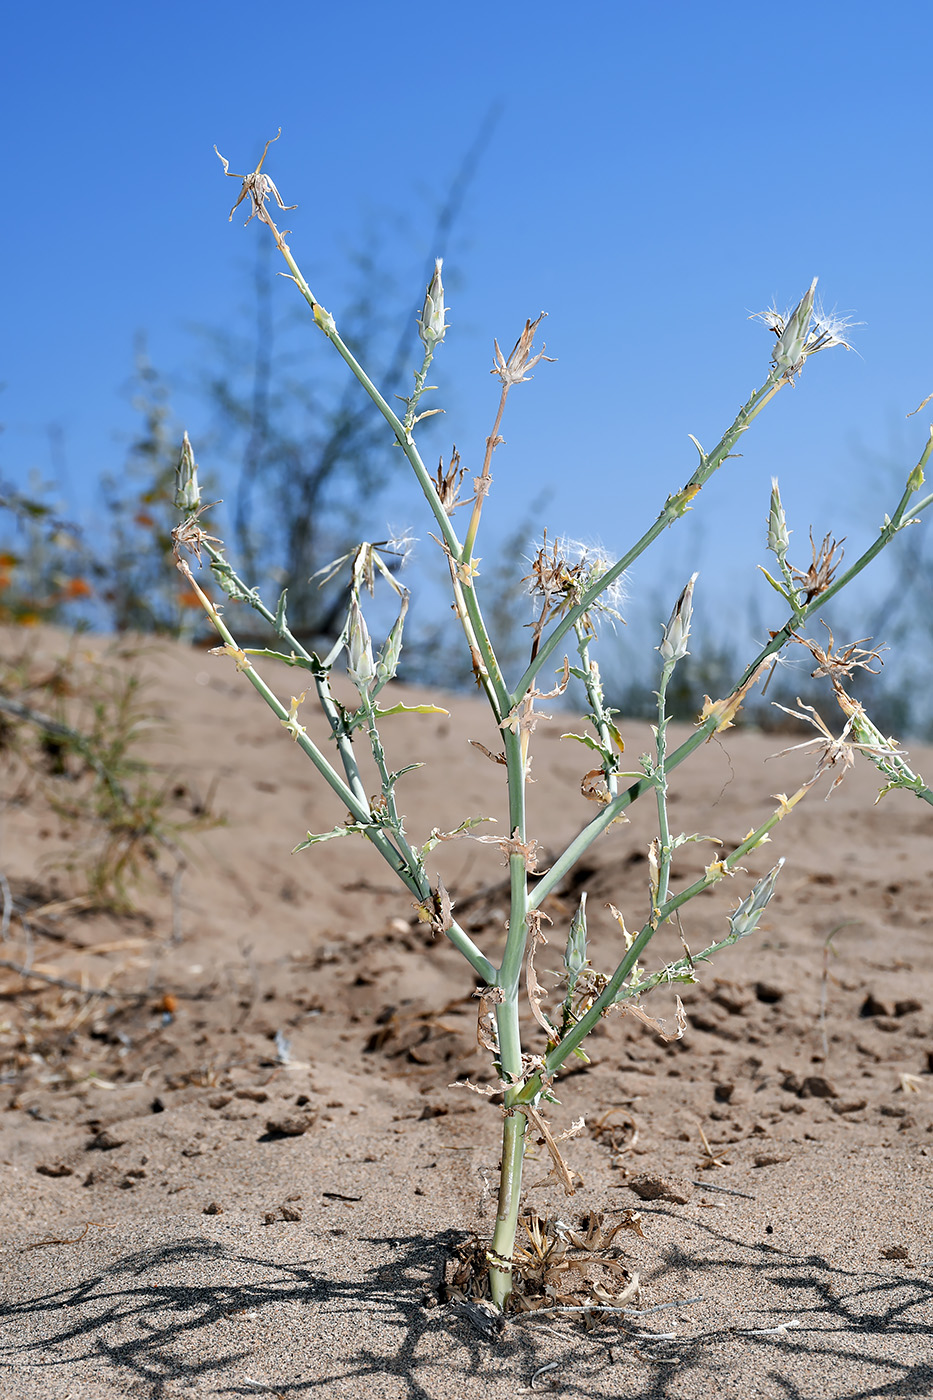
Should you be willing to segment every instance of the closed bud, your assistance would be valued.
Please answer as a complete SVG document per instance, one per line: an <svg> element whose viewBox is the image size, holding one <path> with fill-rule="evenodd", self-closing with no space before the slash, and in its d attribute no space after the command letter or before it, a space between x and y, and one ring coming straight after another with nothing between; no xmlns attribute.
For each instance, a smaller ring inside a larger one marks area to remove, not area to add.
<svg viewBox="0 0 933 1400"><path fill-rule="evenodd" d="M789 536L784 509L781 501L778 482L777 478L772 478L772 489L769 514L767 547L782 563L786 555L789 545Z"/></svg>
<svg viewBox="0 0 933 1400"><path fill-rule="evenodd" d="M665 663L674 663L686 655L691 625L693 589L697 573L694 572L677 601L667 625L664 629L662 641L658 649Z"/></svg>
<svg viewBox="0 0 933 1400"><path fill-rule="evenodd" d="M175 505L180 509L190 513L196 511L200 504L200 490L197 477L197 465L194 460L193 451L187 432L185 432L180 458L176 471Z"/></svg>
<svg viewBox="0 0 933 1400"><path fill-rule="evenodd" d="M347 643L348 663L347 667L349 678L360 691L367 690L375 675L375 667L371 639L357 599L354 595L351 601L348 616L348 626Z"/></svg>
<svg viewBox="0 0 933 1400"><path fill-rule="evenodd" d="M396 676L399 663L405 617L408 609L409 595L406 589L402 595L402 600L399 614L379 654L375 664L376 684L373 688L373 695Z"/></svg>
<svg viewBox="0 0 933 1400"><path fill-rule="evenodd" d="M564 956L564 962L571 990L586 967L587 957L586 892L581 893L579 906L572 919Z"/></svg>
<svg viewBox="0 0 933 1400"><path fill-rule="evenodd" d="M446 310L444 299L444 289L441 275L443 259L436 259L433 277L427 289L423 309L418 320L419 334L426 350L431 351L444 340L447 327L445 320Z"/></svg>
<svg viewBox="0 0 933 1400"><path fill-rule="evenodd" d="M772 870L756 884L751 892L729 917L730 931L732 936L737 939L754 932L763 913L773 894L777 877L784 863L783 857Z"/></svg>

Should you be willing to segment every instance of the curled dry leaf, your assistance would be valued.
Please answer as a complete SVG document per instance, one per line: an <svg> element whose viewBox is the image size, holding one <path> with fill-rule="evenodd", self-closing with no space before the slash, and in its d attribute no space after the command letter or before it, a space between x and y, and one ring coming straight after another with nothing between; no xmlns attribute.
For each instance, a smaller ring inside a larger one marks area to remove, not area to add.
<svg viewBox="0 0 933 1400"><path fill-rule="evenodd" d="M609 789L604 772L600 767L587 772L581 780L581 794L585 799L605 806L612 801L612 795Z"/></svg>
<svg viewBox="0 0 933 1400"><path fill-rule="evenodd" d="M531 911L528 917L528 928L529 938L526 965L526 981L530 1006L535 1018L553 1044L557 1044L560 1039L560 1033L552 1024L542 1010L540 1003L545 992L538 980L534 966L534 956L539 944L548 942L541 929L542 918L548 918L545 912L539 909Z"/></svg>
<svg viewBox="0 0 933 1400"><path fill-rule="evenodd" d="M494 753L480 742L472 739L468 741L472 746L480 751L488 758L495 763L502 766L507 766L507 760L504 752Z"/></svg>
<svg viewBox="0 0 933 1400"><path fill-rule="evenodd" d="M435 913L430 922L432 930L438 936L445 934L452 926L453 922L452 909L452 902L442 880L439 879L437 890L434 896Z"/></svg>
<svg viewBox="0 0 933 1400"><path fill-rule="evenodd" d="M539 843L534 838L524 843L515 837L501 838L488 836L472 838L483 844L497 845L507 858L517 854L524 858L525 866L528 873L537 875L543 873L536 868L536 863Z"/></svg>
<svg viewBox="0 0 933 1400"><path fill-rule="evenodd" d="M540 1110L530 1105L520 1105L515 1109L525 1115L530 1125L535 1128L552 1161L552 1168L548 1178L554 1177L563 1187L567 1195L575 1195L574 1177L582 1184L582 1178L568 1167L559 1151L558 1144L581 1132L585 1125L585 1120L581 1117L570 1128L555 1138L551 1132Z"/></svg>
<svg viewBox="0 0 933 1400"><path fill-rule="evenodd" d="M505 994L501 988L488 986L478 989L474 995L479 999L479 1007L477 1019L477 1043L480 1048L490 1051L493 1055L498 1056L499 1052L498 1038L493 1007L504 1002Z"/></svg>
<svg viewBox="0 0 933 1400"><path fill-rule="evenodd" d="M676 999L676 1029L672 1031L667 1031L664 1022L651 1017L636 1001L624 1001L615 1003L614 1008L619 1010L623 1014L631 1015L658 1034L665 1043L671 1043L682 1038L685 1032L687 1024L686 1015L681 999L678 995Z"/></svg>

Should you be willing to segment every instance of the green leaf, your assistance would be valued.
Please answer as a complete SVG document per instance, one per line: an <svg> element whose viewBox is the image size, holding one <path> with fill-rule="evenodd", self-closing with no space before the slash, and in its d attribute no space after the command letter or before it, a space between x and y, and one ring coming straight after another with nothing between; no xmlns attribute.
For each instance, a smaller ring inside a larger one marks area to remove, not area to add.
<svg viewBox="0 0 933 1400"><path fill-rule="evenodd" d="M608 763L612 763L612 756L607 751L596 739L589 735L582 735L574 733L565 733L560 736L561 739L573 739L599 754Z"/></svg>
<svg viewBox="0 0 933 1400"><path fill-rule="evenodd" d="M386 710L376 708L374 711L375 717L379 719L398 714L440 714L449 715L449 710L430 704L425 704L410 706L400 703Z"/></svg>
<svg viewBox="0 0 933 1400"><path fill-rule="evenodd" d="M351 835L364 835L368 830L376 828L360 823L353 823L336 827L329 832L317 834L308 832L305 840L292 849L292 853L296 853L312 846L329 840Z"/></svg>
<svg viewBox="0 0 933 1400"><path fill-rule="evenodd" d="M764 566L759 565L758 567L766 579L771 585L796 612L796 601L784 587L776 581Z"/></svg>

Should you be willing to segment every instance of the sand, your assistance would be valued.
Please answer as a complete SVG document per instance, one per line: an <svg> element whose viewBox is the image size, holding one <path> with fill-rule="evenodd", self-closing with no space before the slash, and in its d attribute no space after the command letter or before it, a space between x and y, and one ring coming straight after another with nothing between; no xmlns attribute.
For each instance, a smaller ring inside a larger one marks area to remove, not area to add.
<svg viewBox="0 0 933 1400"><path fill-rule="evenodd" d="M627 1016L607 1019L590 1043L591 1062L565 1078L549 1120L558 1131L583 1114L588 1127L564 1149L583 1184L567 1199L536 1148L526 1174L528 1205L570 1221L586 1212L640 1211L642 1236L626 1230L615 1239L641 1288L628 1313L585 1326L560 1314L513 1318L492 1335L472 1311L443 1300L444 1270L467 1235L491 1231L500 1117L496 1105L451 1084L490 1077L476 1038L475 977L456 952L418 924L409 897L359 838L289 854L308 830L328 830L345 815L231 663L168 643L146 651L151 704L163 721L148 741L150 757L175 784L178 812L209 803L224 823L188 839L189 864L178 880L164 855L137 891L138 912L120 916L60 902L77 889L54 863L77 837L8 753L0 755L0 866L31 933L14 914L2 956L102 994L45 985L0 968L0 1174L4 1202L0 1264L0 1394L16 1399L322 1394L335 1397L692 1396L785 1397L927 1396L933 1393L933 1221L928 1206L933 1160L933 856L930 808L899 792L874 807L878 775L862 760L828 802L814 791L738 878L689 906L683 930L694 949L724 930L724 913L780 855L787 861L759 935L724 954L683 994L689 1029L669 1046ZM424 761L398 788L414 839L483 813L503 817L503 775L468 740L495 747L495 732L479 699L432 696L451 716L399 717L384 725L392 766ZM705 746L673 779L672 823L734 844L813 768L807 753L768 758L791 740L742 731ZM605 907L610 900L641 924L653 814L644 801L588 853L583 871L546 906L554 924L539 970L556 969L579 890L587 889L595 965L609 969L619 933ZM593 813L579 792L587 754L561 735L579 724L560 712L537 730L530 824L547 864ZM467 840L438 847L440 869L470 934L495 957L504 918L499 851ZM696 876L713 847L687 845L677 878ZM645 725L623 725L632 759L649 745ZM659 989L645 1005L672 1023L673 993ZM657 1177L667 1195L642 1200L631 1184ZM677 934L662 935L651 965L679 952ZM911 759L929 777L933 754L918 747ZM37 655L61 644L51 631L38 637ZM286 699L295 687L288 672L273 678Z"/></svg>

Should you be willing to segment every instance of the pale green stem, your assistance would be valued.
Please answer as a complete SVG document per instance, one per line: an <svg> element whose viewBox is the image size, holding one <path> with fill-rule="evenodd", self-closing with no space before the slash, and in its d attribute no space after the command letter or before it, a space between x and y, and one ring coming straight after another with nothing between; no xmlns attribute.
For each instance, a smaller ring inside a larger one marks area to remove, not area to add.
<svg viewBox="0 0 933 1400"><path fill-rule="evenodd" d="M395 842L403 855L411 871L417 876L422 868L418 858L407 839L398 812L395 795L395 785L386 763L384 750L376 722L375 711L369 693L361 692L361 700L371 749L380 779L388 820Z"/></svg>
<svg viewBox="0 0 933 1400"><path fill-rule="evenodd" d="M369 803L343 717L331 692L328 677L328 669L316 654L308 651L289 630L283 614L281 619L264 604L255 589L249 589L228 563L223 552L206 541L205 546L218 581L225 578L239 589L250 605L292 649L295 659L258 649L246 649L246 655L268 655L310 671L314 679L320 705L330 726L347 780L359 803L361 809L369 813Z"/></svg>
<svg viewBox="0 0 933 1400"><path fill-rule="evenodd" d="M491 1292L494 1303L501 1308L510 1294L512 1286L512 1260L521 1194L522 1169L527 1121L523 1114L510 1112L522 1087L522 1053L518 1008L520 980L527 938L526 888L527 884L524 857L513 854L510 858L511 892L510 924L504 957L497 980L505 999L495 1007L502 1077L511 1085L505 1092L501 1167L496 1224L489 1258Z"/></svg>
<svg viewBox="0 0 933 1400"><path fill-rule="evenodd" d="M739 438L748 428L756 416L784 384L775 369L742 408L731 426L711 453L701 455L700 464L682 491L669 498L654 524L623 557L585 591L576 605L568 611L545 640L518 683L513 694L513 701L521 698L530 687L543 664L557 648L568 631L593 605L601 593L628 569L633 563L675 519L685 514L696 494L730 455Z"/></svg>
<svg viewBox="0 0 933 1400"><path fill-rule="evenodd" d="M510 854L510 921L502 962L496 977L496 984L503 992L503 1001L495 1007L502 1075L510 1087L505 1091L501 1173L496 1224L490 1256L490 1282L493 1301L502 1308L512 1288L511 1264L520 1203L522 1168L527 1121L523 1115L509 1112L522 1086L522 1051L518 1011L520 986L528 936L527 871L525 857L521 854ZM502 732L508 773L510 836L522 842L526 840L525 816L526 748L527 739L516 723L517 733L506 727Z"/></svg>
<svg viewBox="0 0 933 1400"><path fill-rule="evenodd" d="M765 661L782 650L796 630L831 597L837 594L860 573L893 539L903 524L914 491L908 489L902 497L891 520L881 528L879 538L830 587L790 619L771 639L748 666L731 694L741 689ZM616 818L653 786L652 778L646 777L638 780L617 796L579 833L536 884L529 897L529 908L536 908L558 885L594 841L609 828ZM720 723L715 714L699 724L693 734L666 758L666 772L671 772L713 735ZM933 503L933 494L909 508L911 517L918 516ZM933 436L925 448L919 467L925 467L933 449Z"/></svg>
<svg viewBox="0 0 933 1400"><path fill-rule="evenodd" d="M483 688L496 722L500 723L509 710L509 696L497 659L488 636L472 583L466 586L462 585L457 573L457 563L452 558L448 559L455 610L466 639L477 681Z"/></svg>
<svg viewBox="0 0 933 1400"><path fill-rule="evenodd" d="M475 584L472 582L461 590L472 634L478 644L479 652L486 678L484 684L497 724L501 722L510 711L510 696L496 654L488 635L476 591Z"/></svg>
<svg viewBox="0 0 933 1400"><path fill-rule="evenodd" d="M710 870L692 884L665 902L639 932L599 996L574 1026L545 1057L544 1069L528 1079L515 1102L532 1103L544 1087L597 1024L605 1010L617 1000L633 995L633 989L624 987L625 981L652 939L659 925L665 922L677 909L722 879L724 870L729 872L753 849L761 844L762 840L787 813L790 808L782 804L762 825L748 835L736 849L721 862L721 868Z"/></svg>
<svg viewBox="0 0 933 1400"><path fill-rule="evenodd" d="M461 545L439 498L434 484L411 437L401 420L370 379L337 332L315 314L315 322L335 347L361 385L384 417L411 465L440 530L443 539L453 558L461 559ZM284 239L270 222L277 244L302 295L314 312L321 309Z"/></svg>
<svg viewBox="0 0 933 1400"><path fill-rule="evenodd" d="M668 721L666 709L666 691L677 661L669 660L664 663L657 696L658 702L658 722L656 728L656 761L653 776L656 791L659 833L658 887L652 917L656 917L658 909L667 901L672 855L667 807L668 787L666 765L667 748L666 733Z"/></svg>
<svg viewBox="0 0 933 1400"><path fill-rule="evenodd" d="M346 785L303 730L299 729L296 741L328 783L345 804L356 821L367 826L365 835L420 903L426 903L432 896L429 882L408 844L408 859L400 853L373 820L343 722L326 682L326 676L315 675L319 696L345 764L353 786ZM454 920L444 933L487 985L496 979L496 968ZM248 661L243 669L250 682L283 723L289 720L288 712ZM223 640L239 651L235 639L223 619L208 598L199 590L208 615ZM275 629L307 660L313 663L318 660L305 651L284 627ZM275 619L254 594L250 593L251 604L274 626ZM218 556L229 577L237 579L222 556Z"/></svg>
<svg viewBox="0 0 933 1400"><path fill-rule="evenodd" d="M369 396L379 409L406 455L437 522L454 569L464 559L469 560L461 545L408 429L375 386L343 341L338 332L315 314L315 322L335 347ZM493 693L490 697L498 720L509 710L508 693L490 645L475 598L467 601L467 608L483 662L488 671ZM291 271L293 279L314 313L321 308L283 238L273 226L277 244ZM505 398L504 392L491 442L496 435ZM492 453L487 443L487 461L483 470L488 478L488 460ZM477 506L482 502L478 499L474 508L474 521L478 524ZM475 538L475 529L471 520L472 533ZM463 593L471 593L468 586Z"/></svg>
<svg viewBox="0 0 933 1400"><path fill-rule="evenodd" d="M593 635L583 620L578 620L574 627L576 633L585 689L590 708L590 717L604 752L612 757L603 760L603 771L608 793L614 798L618 792L618 764L614 756L615 742L606 710L601 682L597 671L594 672L595 662L590 661L589 648Z"/></svg>
<svg viewBox="0 0 933 1400"><path fill-rule="evenodd" d="M502 1157L496 1223L491 1248L488 1255L490 1288L492 1301L500 1310L504 1307L512 1290L512 1262L521 1198L521 1182L527 1120L523 1113L514 1110L506 1115L503 1128ZM506 1109L510 1108L507 1095Z"/></svg>
<svg viewBox="0 0 933 1400"><path fill-rule="evenodd" d="M415 388L407 406L403 426L405 433L410 435L415 424L417 407L425 389L425 382L434 354L433 346L426 349L421 369L415 375Z"/></svg>

